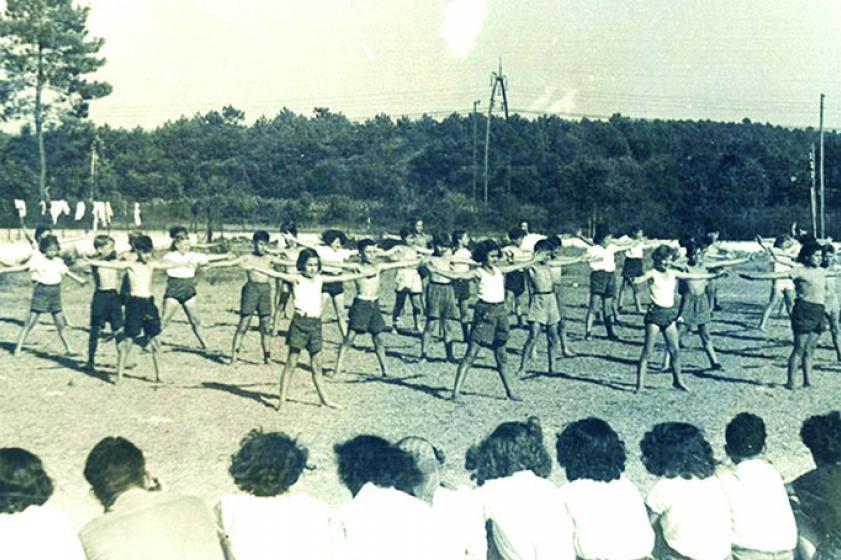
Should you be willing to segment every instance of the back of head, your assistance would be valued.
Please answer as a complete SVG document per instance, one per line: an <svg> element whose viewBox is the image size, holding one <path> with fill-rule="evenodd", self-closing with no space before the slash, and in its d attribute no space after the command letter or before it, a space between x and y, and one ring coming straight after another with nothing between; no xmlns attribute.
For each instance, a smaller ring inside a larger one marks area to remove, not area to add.
<svg viewBox="0 0 841 560"><path fill-rule="evenodd" d="M263 230L258 230L253 233L252 238L252 243L262 242L266 243L270 243L270 235L267 231Z"/></svg>
<svg viewBox="0 0 841 560"><path fill-rule="evenodd" d="M42 237L43 237L47 234L49 234L52 230L51 226L43 224L39 224L35 229L34 234L34 239L38 242L40 242Z"/></svg>
<svg viewBox="0 0 841 560"><path fill-rule="evenodd" d="M84 476L91 486L95 496L106 508L110 507L119 495L133 487L144 488L146 477L145 460L141 451L133 443L122 437L106 437L94 446L87 458L84 470Z"/></svg>
<svg viewBox="0 0 841 560"><path fill-rule="evenodd" d="M466 230L454 230L451 235L453 245L455 245L460 242L463 237L465 236L466 232Z"/></svg>
<svg viewBox="0 0 841 560"><path fill-rule="evenodd" d="M800 431L801 440L810 451L817 466L841 464L841 416L837 410L824 415L814 415L805 420Z"/></svg>
<svg viewBox="0 0 841 560"><path fill-rule="evenodd" d="M402 227L399 232L400 238L404 241L408 240L408 238L412 235L413 231L408 227Z"/></svg>
<svg viewBox="0 0 841 560"><path fill-rule="evenodd" d="M414 436L409 436L397 442L396 446L407 453L412 457L423 476L423 481L412 494L417 497L431 503L434 493L440 484L441 478L441 469L445 461L445 454L426 439Z"/></svg>
<svg viewBox="0 0 841 560"><path fill-rule="evenodd" d="M360 435L335 446L334 450L337 460L339 477L354 497L367 482L382 488L394 488L409 494L422 482L423 476L414 461L411 455L380 437L372 435Z"/></svg>
<svg viewBox="0 0 841 560"><path fill-rule="evenodd" d="M814 254L821 251L821 246L816 240L808 240L802 244L796 260L799 264L808 265L810 260Z"/></svg>
<svg viewBox="0 0 841 560"><path fill-rule="evenodd" d="M714 474L715 464L711 447L704 437L700 429L691 424L675 422L658 423L645 435L640 443L643 463L648 471L654 475L671 478L675 477L704 479Z"/></svg>
<svg viewBox="0 0 841 560"><path fill-rule="evenodd" d="M466 454L465 467L471 474L471 478L481 485L488 480L510 476L519 471L531 471L538 476L547 478L551 471L551 459L544 445L541 426L537 417L531 417L525 422L508 422L500 424L491 434L477 445L470 448Z"/></svg>
<svg viewBox="0 0 841 560"><path fill-rule="evenodd" d="M515 243L519 243L525 237L526 233L522 228L516 227L518 228L513 228L508 231L508 236L509 240Z"/></svg>
<svg viewBox="0 0 841 560"><path fill-rule="evenodd" d="M33 505L38 506L43 505L51 496L54 488L52 481L46 473L39 457L23 449L17 448L1 448L0 453L0 514L11 514L21 512Z"/></svg>
<svg viewBox="0 0 841 560"><path fill-rule="evenodd" d="M607 482L618 479L624 470L626 459L625 445L607 422L599 418L589 417L569 424L556 437L556 452L558 463L565 468L567 480L586 479Z"/></svg>
<svg viewBox="0 0 841 560"><path fill-rule="evenodd" d="M99 249L106 246L110 242L114 240L109 236L104 234L100 234L95 236L93 243L94 249Z"/></svg>
<svg viewBox="0 0 841 560"><path fill-rule="evenodd" d="M652 253L652 259L653 261L662 263L673 258L674 254L674 250L670 246L665 244L660 244Z"/></svg>
<svg viewBox="0 0 841 560"><path fill-rule="evenodd" d="M48 235L41 237L38 243L40 253L45 253L49 250L54 247L60 250L60 245L57 237L53 235Z"/></svg>
<svg viewBox="0 0 841 560"><path fill-rule="evenodd" d="M750 413L744 412L735 416L728 424L725 431L725 451L732 460L737 463L741 460L750 458L758 455L764 450L766 438L766 429L764 421L760 417Z"/></svg>
<svg viewBox="0 0 841 560"><path fill-rule="evenodd" d="M357 244L357 250L359 251L360 255L367 247L376 245L375 241L371 239L366 238L360 240Z"/></svg>
<svg viewBox="0 0 841 560"><path fill-rule="evenodd" d="M133 247L135 252L139 252L150 253L153 251L153 243L151 238L147 235L139 235L134 238Z"/></svg>
<svg viewBox="0 0 841 560"><path fill-rule="evenodd" d="M263 433L255 429L241 441L240 448L231 458L229 472L238 488L243 491L256 496L276 496L284 493L296 483L307 464L308 451L283 432Z"/></svg>
<svg viewBox="0 0 841 560"><path fill-rule="evenodd" d="M297 237L298 233L297 224L293 221L287 221L282 224L280 229L281 233L287 233Z"/></svg>
<svg viewBox="0 0 841 560"><path fill-rule="evenodd" d="M554 251L557 247L549 238L545 239L542 239L537 242L534 247L534 253L539 253L550 252Z"/></svg>
<svg viewBox="0 0 841 560"><path fill-rule="evenodd" d="M341 245L342 244L346 243L347 239L346 235L342 231L334 229L330 229L325 231L322 235L322 240L325 245L332 245L336 239L340 240Z"/></svg>
<svg viewBox="0 0 841 560"><path fill-rule="evenodd" d="M185 227L181 226L174 226L169 229L169 235L172 240L175 240L180 237L186 236L188 235L188 231Z"/></svg>
<svg viewBox="0 0 841 560"><path fill-rule="evenodd" d="M451 239L449 235L445 232L441 232L433 236L433 246L439 254L442 249L446 249L451 248L453 244Z"/></svg>
<svg viewBox="0 0 841 560"><path fill-rule="evenodd" d="M610 229L606 223L600 223L596 225L593 240L594 244L601 244L607 237L611 235Z"/></svg>

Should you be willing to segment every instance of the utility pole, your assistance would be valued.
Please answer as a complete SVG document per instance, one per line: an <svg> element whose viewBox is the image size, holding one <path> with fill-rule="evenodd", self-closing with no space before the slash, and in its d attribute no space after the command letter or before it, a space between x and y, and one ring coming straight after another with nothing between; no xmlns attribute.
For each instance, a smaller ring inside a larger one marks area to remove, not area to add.
<svg viewBox="0 0 841 560"><path fill-rule="evenodd" d="M477 139L478 129L478 115L477 108L481 101L479 100L474 100L473 103L472 121L473 127L473 147L472 170L473 174L472 193L472 200L475 204L477 193L478 171L477 153L478 149Z"/></svg>
<svg viewBox="0 0 841 560"><path fill-rule="evenodd" d="M823 125L824 117L824 102L825 96L822 92L820 96L819 143L819 161L818 165L819 179L820 205L820 238L824 239L826 235L825 228L825 210L826 206L824 174L824 129Z"/></svg>
<svg viewBox="0 0 841 560"><path fill-rule="evenodd" d="M498 88L501 90L502 102L506 121L508 118L508 106L506 89L507 85L507 77L502 72L501 57L499 63L499 71L491 73L491 93L489 102L488 115L486 126L486 130L484 152L484 203L487 204L488 200L489 168L489 159L490 137L491 123L496 93Z"/></svg>
<svg viewBox="0 0 841 560"><path fill-rule="evenodd" d="M809 155L810 177L811 181L810 186L810 205L812 228L812 233L814 237L818 237L817 225L816 198L816 188L815 181L816 177L815 168L815 146L813 142Z"/></svg>

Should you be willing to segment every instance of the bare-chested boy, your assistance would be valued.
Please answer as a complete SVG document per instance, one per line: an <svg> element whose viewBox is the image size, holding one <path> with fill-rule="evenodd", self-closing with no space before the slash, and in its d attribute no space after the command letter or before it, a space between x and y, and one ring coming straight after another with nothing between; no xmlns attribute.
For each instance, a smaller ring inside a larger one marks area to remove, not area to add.
<svg viewBox="0 0 841 560"><path fill-rule="evenodd" d="M348 315L348 331L340 348L335 368L334 375L341 372L342 364L345 354L351 347L357 334L367 333L371 334L374 342L375 350L383 376L387 376L387 371L385 357L385 343L383 334L386 328L379 306L380 273L386 270L416 267L422 262L418 259L383 263L375 261L376 247L374 241L370 239L363 239L358 244L361 261L358 271L362 273L370 273L374 275L355 280L356 290L356 295Z"/></svg>
<svg viewBox="0 0 841 560"><path fill-rule="evenodd" d="M124 322L122 308L119 295L120 281L120 271L110 268L102 268L94 266L91 270L94 278L95 290L91 304L89 340L88 349L88 360L84 369L91 372L95 371L95 357L101 332L106 323L110 324L112 333L119 353L120 340ZM97 235L93 243L99 259L108 261L112 261L117 258L114 239L107 235Z"/></svg>

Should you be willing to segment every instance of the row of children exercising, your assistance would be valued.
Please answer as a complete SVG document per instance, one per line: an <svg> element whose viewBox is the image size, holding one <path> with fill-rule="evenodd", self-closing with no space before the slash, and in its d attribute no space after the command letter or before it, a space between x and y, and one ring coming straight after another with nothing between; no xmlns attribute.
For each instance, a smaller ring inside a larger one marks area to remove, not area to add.
<svg viewBox="0 0 841 560"><path fill-rule="evenodd" d="M93 369L97 342L104 326L109 322L118 340L117 381L121 380L134 341L150 347L156 380L160 380L158 336L181 304L201 345L206 348L196 309L195 270L199 267L239 266L246 270L247 281L242 290L239 323L232 342L231 363L236 363L242 338L255 314L259 317L264 359L268 364L272 314L271 277L283 281L293 297L295 312L288 330L289 355L279 383L279 407L285 402L288 385L302 349L310 354L314 383L322 405L335 406L323 389L321 353L322 291L331 294L328 286L354 281L356 292L333 373L340 373L346 356L358 334L371 334L382 375L388 374L383 333L387 330L379 307L380 274L388 269L409 270L416 278L405 281L422 285L418 268L423 263L431 278L426 290L426 323L421 342L420 358L426 360L433 335L437 329L443 336L447 360L455 361L453 320L463 321L470 281L479 285L470 328L463 331L468 348L459 362L452 397L457 400L466 377L482 346L492 349L507 397L517 400L505 350L510 330L505 278L524 271L530 288L528 307L529 332L520 360L519 375L524 375L542 329L547 334L549 371L555 371L555 355L575 356L567 343L564 325L561 268L583 261L591 266L590 304L585 322L585 336L591 336L595 313L602 302L608 338L616 337L612 329L614 276L611 266L616 252L649 242L638 238L629 244L614 243L608 234L596 239L584 254L573 257L560 256L561 239L554 237L538 240L531 253L507 254L492 240L476 243L468 258L462 250L467 235L459 234L454 246L447 235L435 236L431 257L423 256L414 248L408 249L409 235L402 235L404 243L383 252L371 239L360 240L356 253L344 249L344 258L326 261L315 247L296 248L297 257L270 249L268 232L254 232L251 253L237 257L226 255L209 256L191 251L189 239L184 229L173 229L173 250L161 260L154 259L151 239L143 234L132 239L133 254L118 258L111 237L99 235L93 242L99 258L85 261L92 267L96 288L91 308L88 368ZM651 304L645 316L645 339L638 367L636 390L642 391L657 332L662 332L668 350L665 366L672 369L674 387L685 391L679 356L679 331L697 328L712 369L720 369L708 330L713 305L707 289L710 282L723 275L725 268L746 262L748 258L702 261L701 246L690 239L683 242L687 257L685 264L677 261L677 253L668 245L657 246L652 255L654 269L633 277L633 285L647 286ZM802 368L804 385L810 385L811 357L828 311L835 342L838 312L834 285L826 288L827 267L832 264L832 246L808 242L801 246L798 266L774 273L743 275L755 279L791 279L798 292L791 319L796 343L790 358L787 387L794 388L794 373ZM18 354L41 313L52 313L66 351L71 352L64 333L66 323L61 306L60 283L63 275L85 282L65 266L56 237L40 236L40 248L25 266L2 268L0 272L30 269L35 284L30 311L15 349ZM168 276L162 321L152 298L152 277L156 269L166 269ZM119 297L120 271L125 271L126 298ZM679 305L674 298L678 280L682 296ZM334 253L339 251L338 236L330 239ZM345 258L358 253L359 262L349 262ZM321 274L328 265L334 274Z"/></svg>
<svg viewBox="0 0 841 560"><path fill-rule="evenodd" d="M838 412L809 417L802 425L801 436L817 467L785 485L776 468L764 458L767 434L763 418L744 411L733 418L724 429L727 463L717 463L711 446L698 426L681 422L657 423L639 443L643 466L658 479L645 497L625 474L628 452L621 438L604 419L589 417L569 423L555 436L555 456L568 482L559 486L548 479L553 467L538 418L502 423L466 453L465 466L476 486L444 484L444 453L423 437L411 436L394 443L374 435L358 435L334 447L338 476L352 497L335 510L317 498L290 491L309 466L307 449L284 433L250 432L231 458L229 472L240 493L221 497L213 514L200 499L167 493L147 472L142 451L122 437L106 437L89 452L83 473L106 512L86 525L77 537L62 514L45 505L54 486L38 457L20 448L0 448L0 542L8 557L48 558L57 550L62 559L132 560L144 558L219 559L253 560L282 557L299 560L486 559L626 560L647 558L692 560L831 559L840 554L841 418Z"/></svg>

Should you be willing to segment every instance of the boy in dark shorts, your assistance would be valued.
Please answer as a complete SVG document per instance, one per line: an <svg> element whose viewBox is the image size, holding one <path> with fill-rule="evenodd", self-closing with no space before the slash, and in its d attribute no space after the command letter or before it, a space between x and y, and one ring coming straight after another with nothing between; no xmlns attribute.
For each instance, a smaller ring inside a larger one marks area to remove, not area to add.
<svg viewBox="0 0 841 560"><path fill-rule="evenodd" d="M349 311L348 331L340 348L334 373L334 375L340 374L344 357L347 352L352 346L357 334L369 333L372 337L382 376L387 376L384 333L387 329L379 307L380 275L384 270L417 267L421 261L416 259L382 263L376 261L376 247L374 241L370 239L363 239L358 243L358 248L361 259L359 270L365 276L356 280L356 296Z"/></svg>
<svg viewBox="0 0 841 560"><path fill-rule="evenodd" d="M528 292L526 271L517 269L505 274L505 282L506 302L509 308L515 315L518 327L522 327L528 311L528 304L530 297ZM520 247L526 235L525 231L519 228L513 228L508 233L510 244L503 249L503 253L508 259L510 263L516 263L528 259L531 255Z"/></svg>
<svg viewBox="0 0 841 560"><path fill-rule="evenodd" d="M152 294L153 277L155 270L186 266L180 263L153 261L153 244L151 238L145 234L135 238L133 246L136 257L136 261L117 261L95 260L85 261L91 265L103 269L125 270L129 281L129 297L125 307L124 339L119 347L116 384L121 382L128 356L135 343L149 348L152 356L156 382L161 382L161 370L159 362L160 343L157 338L161 331L161 319Z"/></svg>
<svg viewBox="0 0 841 560"><path fill-rule="evenodd" d="M30 271L32 279L35 283L32 296L30 310L27 316L13 355L18 356L28 336L38 321L41 314L48 313L52 315L58 334L68 356L74 354L66 338L65 333L68 324L62 309L61 290L61 282L64 275L68 276L83 286L87 281L69 270L60 255L61 249L57 238L52 235L42 236L39 242L39 251L35 252L26 264L0 270L0 273L4 273Z"/></svg>
<svg viewBox="0 0 841 560"><path fill-rule="evenodd" d="M95 371L95 357L101 332L106 324L110 324L112 335L116 342L118 353L124 323L122 306L118 292L120 281L119 271L111 269L92 267L92 273L94 278L95 290L91 304L89 341L88 346L88 360L85 366L86 370L91 372ZM108 261L112 261L116 259L115 243L113 238L107 235L96 235L93 244L99 259Z"/></svg>

